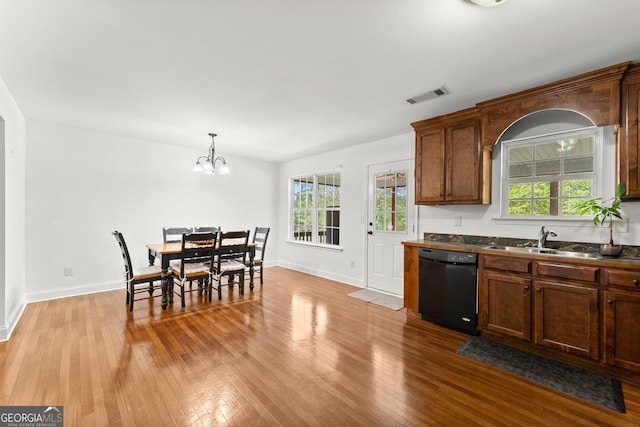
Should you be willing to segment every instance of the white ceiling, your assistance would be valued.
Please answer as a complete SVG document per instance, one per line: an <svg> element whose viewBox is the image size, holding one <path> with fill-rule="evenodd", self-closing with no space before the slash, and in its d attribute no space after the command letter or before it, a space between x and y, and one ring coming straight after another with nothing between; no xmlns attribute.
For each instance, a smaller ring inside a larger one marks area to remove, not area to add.
<svg viewBox="0 0 640 427"><path fill-rule="evenodd" d="M45 120L159 142L196 147L205 153L210 141L209 132L217 132L217 152L278 161L411 132L411 122L469 107L482 101L618 63L640 59L639 0L511 0L498 7L485 8L459 0L0 0L0 74L27 119ZM408 105L404 99L444 85L452 94L420 104Z"/></svg>

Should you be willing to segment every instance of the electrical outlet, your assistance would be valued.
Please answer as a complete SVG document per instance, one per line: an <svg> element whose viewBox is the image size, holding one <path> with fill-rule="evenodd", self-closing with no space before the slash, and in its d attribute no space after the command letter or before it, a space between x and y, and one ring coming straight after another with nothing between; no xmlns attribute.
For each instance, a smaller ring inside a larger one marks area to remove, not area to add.
<svg viewBox="0 0 640 427"><path fill-rule="evenodd" d="M64 276L73 276L73 267L65 266L64 269Z"/></svg>

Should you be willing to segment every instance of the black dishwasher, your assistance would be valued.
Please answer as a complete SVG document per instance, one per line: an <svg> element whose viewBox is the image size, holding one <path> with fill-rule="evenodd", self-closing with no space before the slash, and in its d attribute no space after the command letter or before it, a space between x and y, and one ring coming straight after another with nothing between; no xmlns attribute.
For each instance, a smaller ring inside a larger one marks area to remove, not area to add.
<svg viewBox="0 0 640 427"><path fill-rule="evenodd" d="M419 310L423 319L463 332L474 335L478 335L477 324L477 254L471 253L425 248L421 248L419 254Z"/></svg>

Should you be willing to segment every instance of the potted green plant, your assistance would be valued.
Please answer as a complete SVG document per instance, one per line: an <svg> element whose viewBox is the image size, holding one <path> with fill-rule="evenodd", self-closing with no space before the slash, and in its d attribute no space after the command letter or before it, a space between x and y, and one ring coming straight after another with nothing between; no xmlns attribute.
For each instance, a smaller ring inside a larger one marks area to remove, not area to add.
<svg viewBox="0 0 640 427"><path fill-rule="evenodd" d="M613 236L614 218L623 219L621 208L622 197L626 192L626 186L624 182L620 182L616 187L615 196L610 199L603 201L602 198L594 198L587 200L578 206L579 215L583 216L593 214L593 221L596 226L604 226L605 222L608 221L609 231L609 244L601 244L600 253L606 256L619 256L622 251L622 245L614 245Z"/></svg>

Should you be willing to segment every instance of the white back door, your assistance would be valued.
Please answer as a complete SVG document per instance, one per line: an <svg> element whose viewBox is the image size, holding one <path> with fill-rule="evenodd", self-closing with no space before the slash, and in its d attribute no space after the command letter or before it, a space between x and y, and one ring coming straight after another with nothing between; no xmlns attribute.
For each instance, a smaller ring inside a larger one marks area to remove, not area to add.
<svg viewBox="0 0 640 427"><path fill-rule="evenodd" d="M403 257L404 249L401 242L407 240L412 240L416 238L416 207L414 203L414 160L405 160L369 166L368 212L367 227L368 231L367 262L367 288L403 296L403 278L404 266Z"/></svg>

